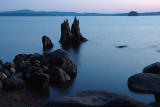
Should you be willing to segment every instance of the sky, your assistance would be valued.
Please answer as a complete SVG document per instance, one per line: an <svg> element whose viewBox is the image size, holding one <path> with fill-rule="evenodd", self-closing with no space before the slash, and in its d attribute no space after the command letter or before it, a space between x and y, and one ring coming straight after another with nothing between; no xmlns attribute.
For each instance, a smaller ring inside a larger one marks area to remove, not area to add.
<svg viewBox="0 0 160 107"><path fill-rule="evenodd" d="M160 11L160 0L0 0L0 11L14 10L18 10L25 9L35 10L40 11L38 10L53 11L63 11L84 12L91 12L108 13L123 12L127 12L133 10L140 12L147 12L156 11Z"/></svg>

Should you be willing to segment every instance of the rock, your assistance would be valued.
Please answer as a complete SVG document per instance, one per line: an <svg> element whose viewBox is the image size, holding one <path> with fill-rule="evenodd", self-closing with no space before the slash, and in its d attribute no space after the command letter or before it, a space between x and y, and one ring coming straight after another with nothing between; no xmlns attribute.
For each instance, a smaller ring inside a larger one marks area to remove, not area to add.
<svg viewBox="0 0 160 107"><path fill-rule="evenodd" d="M133 11L129 12L128 16L138 16L139 15L137 11Z"/></svg>
<svg viewBox="0 0 160 107"><path fill-rule="evenodd" d="M5 70L4 68L3 73L7 75L7 77L11 77L12 75L10 71L6 69Z"/></svg>
<svg viewBox="0 0 160 107"><path fill-rule="evenodd" d="M45 51L50 50L53 46L53 44L51 40L48 36L44 36L42 37L43 49Z"/></svg>
<svg viewBox="0 0 160 107"><path fill-rule="evenodd" d="M148 73L141 73L134 75L129 78L128 81L128 86L130 90L135 92L144 93L154 94L155 96L156 102L160 102L160 75Z"/></svg>
<svg viewBox="0 0 160 107"><path fill-rule="evenodd" d="M51 83L58 82L60 82L65 83L65 82L70 80L70 76L64 72L61 68L57 67L53 67L53 68L49 70L49 74Z"/></svg>
<svg viewBox="0 0 160 107"><path fill-rule="evenodd" d="M0 61L0 65L3 65L3 61L1 59Z"/></svg>
<svg viewBox="0 0 160 107"><path fill-rule="evenodd" d="M24 88L25 84L23 79L17 76L12 77L8 78L4 81L4 88L8 90L16 90Z"/></svg>
<svg viewBox="0 0 160 107"><path fill-rule="evenodd" d="M122 45L118 46L115 47L119 48L127 48L129 46L125 45Z"/></svg>
<svg viewBox="0 0 160 107"><path fill-rule="evenodd" d="M77 68L76 66L69 57L68 53L66 51L59 49L51 53L45 54L42 62L46 63L48 63L43 65L50 65L49 69L53 67L53 66L57 66L64 70L70 77L74 77L75 76L77 72Z"/></svg>
<svg viewBox="0 0 160 107"><path fill-rule="evenodd" d="M35 73L30 74L27 78L28 79L26 79L29 84L31 87L32 88L38 89L42 89L48 87L49 81L49 75L48 74L35 72Z"/></svg>
<svg viewBox="0 0 160 107"><path fill-rule="evenodd" d="M61 25L61 36L60 40L59 40L62 45L78 45L82 42L87 41L87 39L83 37L81 33L80 32L79 24L79 20L77 20L76 16L72 25L71 29L70 31L70 27L68 21L69 20L64 21Z"/></svg>
<svg viewBox="0 0 160 107"><path fill-rule="evenodd" d="M79 22L79 20L75 17L74 21L71 28L71 33L77 38L75 39L79 39L77 40L81 42L87 41L87 39L83 37L80 31Z"/></svg>
<svg viewBox="0 0 160 107"><path fill-rule="evenodd" d="M32 55L23 54L19 54L17 55L16 55L13 61L14 62L16 66L16 70L17 72L21 72L21 66L24 66L25 62L28 61L31 56Z"/></svg>
<svg viewBox="0 0 160 107"><path fill-rule="evenodd" d="M1 80L0 81L0 90L4 89L3 88L3 84Z"/></svg>
<svg viewBox="0 0 160 107"><path fill-rule="evenodd" d="M149 65L143 69L143 73L147 73L160 74L160 62L155 62L157 63L154 63L150 65Z"/></svg>
<svg viewBox="0 0 160 107"><path fill-rule="evenodd" d="M119 94L109 92L105 91L83 91L85 92L80 92L79 94L72 96L68 96L64 97L56 98L52 101L46 104L44 107L152 107L146 104L141 102L139 102L127 96Z"/></svg>
<svg viewBox="0 0 160 107"><path fill-rule="evenodd" d="M5 81L7 79L7 75L5 73L1 72L0 73L0 79L1 81Z"/></svg>

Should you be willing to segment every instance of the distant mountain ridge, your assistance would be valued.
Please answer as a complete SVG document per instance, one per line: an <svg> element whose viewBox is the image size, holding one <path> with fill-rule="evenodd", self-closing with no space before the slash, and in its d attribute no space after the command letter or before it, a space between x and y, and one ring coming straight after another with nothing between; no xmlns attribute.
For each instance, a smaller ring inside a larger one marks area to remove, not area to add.
<svg viewBox="0 0 160 107"><path fill-rule="evenodd" d="M67 12L51 11L36 11L25 9L23 10L7 11L0 12L0 16L128 16L128 13L109 13L111 14L107 13L85 13L71 12ZM143 13L138 13L140 17L141 16L151 16L160 15L160 12L145 12Z"/></svg>

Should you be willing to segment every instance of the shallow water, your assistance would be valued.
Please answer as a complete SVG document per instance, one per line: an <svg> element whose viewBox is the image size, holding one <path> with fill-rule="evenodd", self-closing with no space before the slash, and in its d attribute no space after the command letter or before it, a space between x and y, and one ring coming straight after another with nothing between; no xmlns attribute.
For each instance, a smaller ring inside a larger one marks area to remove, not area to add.
<svg viewBox="0 0 160 107"><path fill-rule="evenodd" d="M47 101L51 100L56 97L67 95L71 95L80 91L87 90L89 89L94 90L98 89L111 91L128 95L140 101L151 102L155 99L152 95L134 93L130 91L127 86L127 82L128 78L134 74L142 72L142 69L146 66L150 64L160 60L160 25L159 16L147 17L117 17L93 17L89 17L78 17L80 21L81 32L89 41L82 44L76 49L72 48L68 50L69 54L72 59L77 65L78 69L78 73L76 78L73 82L60 86L49 86L49 88L42 92L32 91L34 96L41 97L43 101ZM37 52L43 54L42 47L41 37L44 35L48 35L52 40L54 44L53 50L55 50L62 47L61 46L58 41L60 38L60 26L64 19L68 18L71 26L74 17L0 17L0 51L0 58L4 61L12 61L15 55L22 53L33 53ZM129 47L120 49L115 47L121 45L126 45Z"/></svg>

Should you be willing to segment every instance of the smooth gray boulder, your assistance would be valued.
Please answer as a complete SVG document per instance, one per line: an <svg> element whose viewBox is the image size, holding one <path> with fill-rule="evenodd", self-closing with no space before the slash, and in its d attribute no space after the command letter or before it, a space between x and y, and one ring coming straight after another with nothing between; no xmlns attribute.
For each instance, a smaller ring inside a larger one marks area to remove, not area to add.
<svg viewBox="0 0 160 107"><path fill-rule="evenodd" d="M143 69L143 73L147 73L160 74L160 62L155 62L157 63L154 63L150 65L149 65Z"/></svg>
<svg viewBox="0 0 160 107"><path fill-rule="evenodd" d="M45 105L43 106L46 107L150 107L150 106L144 103L140 102L137 101L127 96L119 94L112 93L107 91L83 91L85 92L80 92L80 93L73 96L68 96L64 97L56 98L52 101L48 103Z"/></svg>
<svg viewBox="0 0 160 107"><path fill-rule="evenodd" d="M155 96L155 98L156 102L160 102L160 75L158 74L144 73L141 73L134 75L129 78L128 81L128 86L130 90L135 92L144 93L154 94Z"/></svg>

